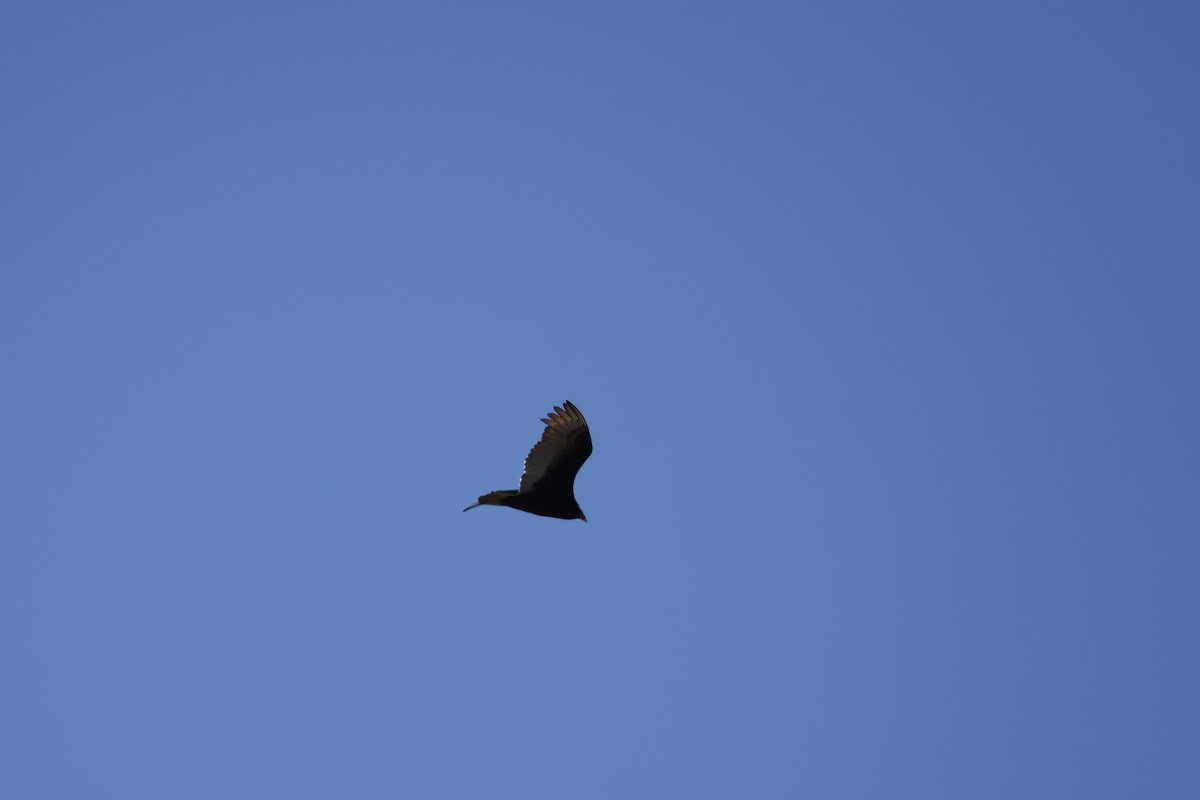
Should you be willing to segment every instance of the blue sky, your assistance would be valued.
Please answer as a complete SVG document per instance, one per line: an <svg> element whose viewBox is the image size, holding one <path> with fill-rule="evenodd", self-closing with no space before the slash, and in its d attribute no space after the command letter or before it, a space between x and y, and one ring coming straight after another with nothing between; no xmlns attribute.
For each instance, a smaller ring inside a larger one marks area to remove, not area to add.
<svg viewBox="0 0 1200 800"><path fill-rule="evenodd" d="M1200 13L1186 3L646 4L8 4L1 25L0 527L0 796L18 798L406 797L435 798L1186 798L1200 795L1200 537L1200 191ZM589 524L464 506L489 489L514 488L543 414L569 398L588 416L596 446L575 487Z"/></svg>

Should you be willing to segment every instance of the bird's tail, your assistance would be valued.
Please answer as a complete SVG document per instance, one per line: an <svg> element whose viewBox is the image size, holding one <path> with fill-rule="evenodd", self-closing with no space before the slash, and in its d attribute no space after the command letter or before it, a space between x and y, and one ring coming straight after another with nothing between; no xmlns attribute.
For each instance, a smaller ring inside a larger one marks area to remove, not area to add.
<svg viewBox="0 0 1200 800"><path fill-rule="evenodd" d="M519 493L517 490L498 490L479 497L477 502L463 509L464 512L483 505L492 505L501 506L508 505L505 501L507 498L514 497Z"/></svg>

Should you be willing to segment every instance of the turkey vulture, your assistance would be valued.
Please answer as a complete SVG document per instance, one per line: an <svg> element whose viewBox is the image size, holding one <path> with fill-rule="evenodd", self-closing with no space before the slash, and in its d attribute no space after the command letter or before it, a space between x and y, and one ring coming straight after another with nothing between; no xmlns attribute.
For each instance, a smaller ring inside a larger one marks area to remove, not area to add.
<svg viewBox="0 0 1200 800"><path fill-rule="evenodd" d="M557 407L542 420L546 427L539 442L532 448L525 460L518 490L498 490L479 497L477 503L465 508L463 512L482 505L506 506L538 515L566 519L581 519L587 521L573 494L574 479L580 468L592 452L592 441L586 421L581 413L569 400L561 407Z"/></svg>

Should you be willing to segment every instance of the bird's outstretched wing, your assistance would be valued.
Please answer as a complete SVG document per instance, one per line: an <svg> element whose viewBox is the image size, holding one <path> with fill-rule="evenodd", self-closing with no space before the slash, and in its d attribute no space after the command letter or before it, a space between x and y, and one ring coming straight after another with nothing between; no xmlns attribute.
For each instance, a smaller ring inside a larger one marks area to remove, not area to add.
<svg viewBox="0 0 1200 800"><path fill-rule="evenodd" d="M563 407L556 407L543 421L546 427L540 440L532 449L525 460L519 491L524 494L538 485L561 484L572 485L575 475L592 452L591 436L585 418L570 401L566 401Z"/></svg>

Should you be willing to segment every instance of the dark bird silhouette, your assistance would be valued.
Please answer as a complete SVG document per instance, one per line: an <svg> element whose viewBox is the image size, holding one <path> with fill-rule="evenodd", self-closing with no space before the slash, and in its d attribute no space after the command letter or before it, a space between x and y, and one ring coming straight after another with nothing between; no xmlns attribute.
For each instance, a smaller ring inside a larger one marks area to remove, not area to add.
<svg viewBox="0 0 1200 800"><path fill-rule="evenodd" d="M587 521L574 496L573 487L576 474L592 452L592 441L586 420L580 412L569 400L561 407L557 407L542 420L546 427L539 442L532 448L525 460L518 490L498 490L479 497L477 503L465 508L463 512L482 505L506 506L538 515L566 519L581 519Z"/></svg>

